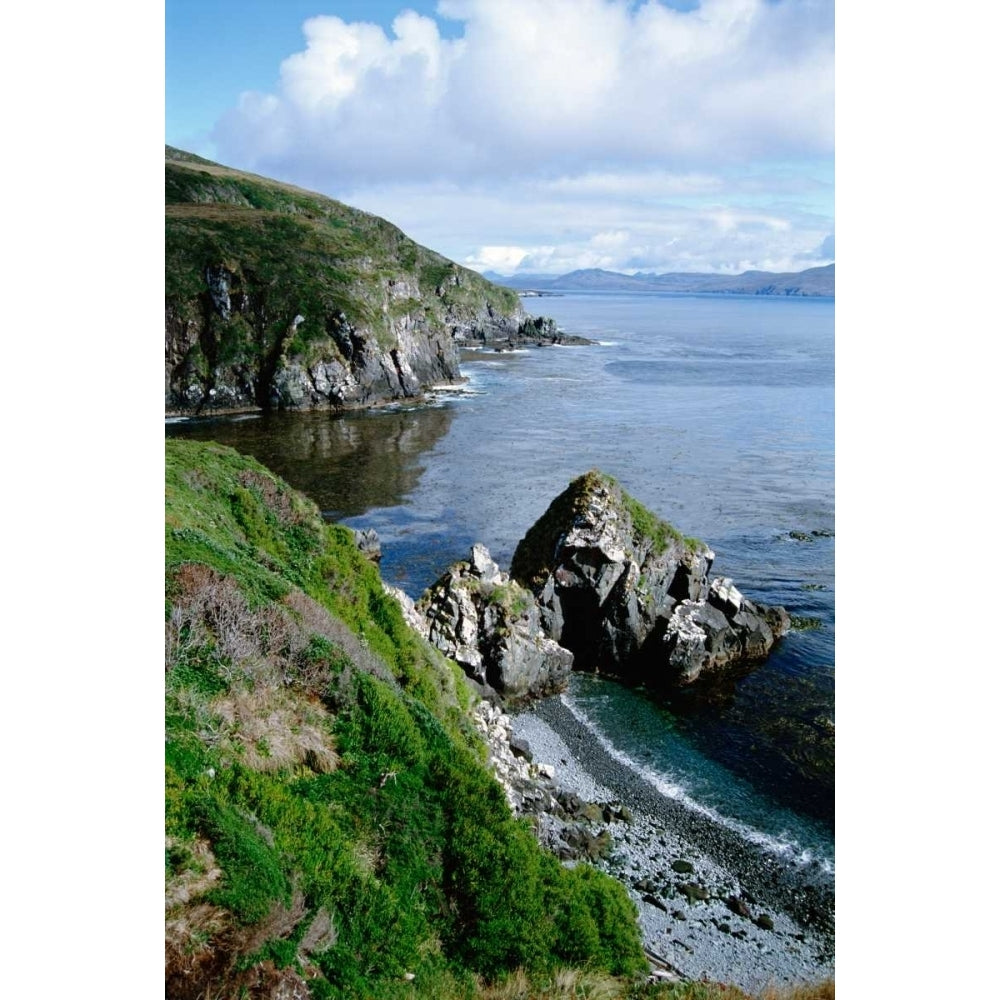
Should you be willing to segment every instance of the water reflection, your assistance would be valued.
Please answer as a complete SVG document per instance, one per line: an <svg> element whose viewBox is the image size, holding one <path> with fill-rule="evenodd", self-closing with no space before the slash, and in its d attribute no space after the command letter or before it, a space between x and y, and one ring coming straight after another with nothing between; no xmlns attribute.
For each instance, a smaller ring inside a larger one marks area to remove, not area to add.
<svg viewBox="0 0 1000 1000"><path fill-rule="evenodd" d="M447 433L455 413L451 406L372 411L339 416L321 412L263 414L255 417L219 418L166 424L166 436L216 441L250 455L315 501L328 518L337 519L359 515L373 507L397 506L414 489L424 468L418 460Z"/></svg>

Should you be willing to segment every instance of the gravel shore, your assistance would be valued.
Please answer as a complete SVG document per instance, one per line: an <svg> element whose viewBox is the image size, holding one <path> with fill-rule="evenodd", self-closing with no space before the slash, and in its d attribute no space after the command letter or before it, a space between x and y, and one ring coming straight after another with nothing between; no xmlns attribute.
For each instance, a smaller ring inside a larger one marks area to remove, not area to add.
<svg viewBox="0 0 1000 1000"><path fill-rule="evenodd" d="M619 802L631 812L631 820L608 823L613 839L612 853L597 864L624 884L638 907L645 947L685 978L728 982L752 992L771 984L817 981L834 975L833 940L834 887L832 877L815 866L803 866L784 860L663 793L635 771L614 758L558 696L541 701L511 719L513 734L529 742L534 761L554 765L556 784L592 802Z"/></svg>

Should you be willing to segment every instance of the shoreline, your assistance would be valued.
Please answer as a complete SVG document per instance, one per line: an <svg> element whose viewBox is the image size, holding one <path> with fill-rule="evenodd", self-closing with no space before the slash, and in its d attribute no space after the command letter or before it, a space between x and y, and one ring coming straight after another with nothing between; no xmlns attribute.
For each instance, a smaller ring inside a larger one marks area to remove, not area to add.
<svg viewBox="0 0 1000 1000"><path fill-rule="evenodd" d="M772 984L813 982L834 976L833 877L813 867L790 864L656 789L649 781L611 755L592 731L575 716L559 695L539 701L511 716L512 733L529 743L534 761L553 765L555 784L592 801L616 801L626 806L632 818L607 823L613 845L609 855L595 864L622 882L638 908L644 946L686 978L728 982L752 992Z"/></svg>

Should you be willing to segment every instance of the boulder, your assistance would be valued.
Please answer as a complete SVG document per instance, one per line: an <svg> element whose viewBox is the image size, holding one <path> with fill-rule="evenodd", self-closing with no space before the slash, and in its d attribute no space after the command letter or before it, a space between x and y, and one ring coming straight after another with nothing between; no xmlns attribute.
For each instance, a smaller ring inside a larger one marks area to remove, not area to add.
<svg viewBox="0 0 1000 1000"><path fill-rule="evenodd" d="M371 561L377 564L380 562L382 556L380 540L377 532L373 529L354 529L354 535L356 544L360 552Z"/></svg>
<svg viewBox="0 0 1000 1000"><path fill-rule="evenodd" d="M443 652L461 665L468 675L481 684L496 691L508 700L518 700L557 692L566 686L573 662L573 654L546 635L541 626L539 608L531 594L500 570L485 547L477 543L472 549L469 561L454 564L417 602L417 609L428 622L427 638Z"/></svg>
<svg viewBox="0 0 1000 1000"><path fill-rule="evenodd" d="M659 687L685 687L714 678L723 671L765 658L776 638L788 631L789 619L784 609L760 607L745 598L729 578L708 578L715 554L704 542L683 535L632 498L610 477L594 469L571 483L521 541L514 554L510 575L535 595L546 634L573 652L575 668L603 671Z"/></svg>

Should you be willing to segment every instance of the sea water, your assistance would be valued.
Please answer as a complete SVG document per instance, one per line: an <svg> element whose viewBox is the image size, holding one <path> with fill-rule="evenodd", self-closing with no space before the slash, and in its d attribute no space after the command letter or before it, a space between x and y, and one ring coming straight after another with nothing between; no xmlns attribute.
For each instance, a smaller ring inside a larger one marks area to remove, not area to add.
<svg viewBox="0 0 1000 1000"><path fill-rule="evenodd" d="M518 541L571 479L594 467L612 475L634 496L686 534L701 537L717 552L712 574L731 576L745 596L784 607L803 625L781 641L766 663L708 703L668 705L603 679L576 675L564 699L601 739L672 794L778 849L831 864L833 855L834 500L834 305L831 299L600 293L571 293L525 301L530 311L554 317L562 330L598 341L595 346L559 346L500 353L485 348L463 360L464 387L438 393L431 405L403 405L339 417L324 413L262 415L259 419L189 421L168 425L167 434L220 440L256 457L315 500L328 518L379 531L383 577L415 596L479 540L503 566L508 564Z"/></svg>

